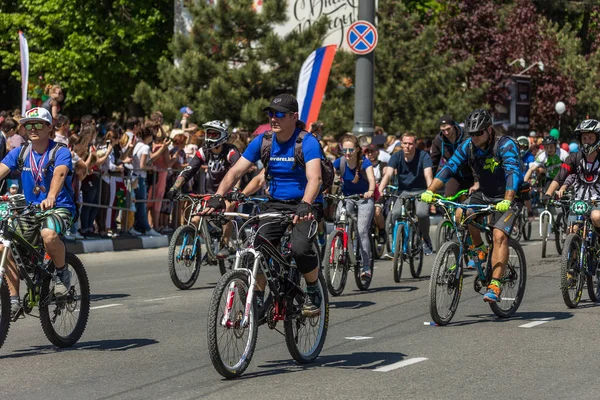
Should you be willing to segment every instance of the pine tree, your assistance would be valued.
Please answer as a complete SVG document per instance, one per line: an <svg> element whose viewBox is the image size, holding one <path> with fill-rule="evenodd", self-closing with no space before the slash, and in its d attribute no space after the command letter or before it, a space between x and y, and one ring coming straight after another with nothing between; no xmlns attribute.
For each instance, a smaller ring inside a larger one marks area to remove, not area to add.
<svg viewBox="0 0 600 400"><path fill-rule="evenodd" d="M194 111L194 120L198 123L214 119L228 120L233 126L241 125L250 129L267 122L266 115L262 110L276 94L285 92L295 94L301 65L312 51L321 46L327 27L327 20L323 19L301 33L293 32L283 39L276 34L276 24L284 21L286 0L276 0L265 2L261 13L252 11L252 0L222 1L213 6L203 2L190 3L193 25L189 35L176 34L170 47L174 58L163 57L159 63L160 86L155 87L143 82L136 89L134 99L141 104L146 113L158 108L163 112L167 121L174 120L182 106L190 106Z"/></svg>

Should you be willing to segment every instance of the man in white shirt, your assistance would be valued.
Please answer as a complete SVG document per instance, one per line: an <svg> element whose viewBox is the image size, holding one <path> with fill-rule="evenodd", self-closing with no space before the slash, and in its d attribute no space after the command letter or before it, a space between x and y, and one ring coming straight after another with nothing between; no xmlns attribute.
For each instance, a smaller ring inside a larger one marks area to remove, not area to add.
<svg viewBox="0 0 600 400"><path fill-rule="evenodd" d="M68 142L69 124L70 122L68 117L64 115L59 115L56 121L56 128L54 136L54 141L57 142L62 143L68 146Z"/></svg>

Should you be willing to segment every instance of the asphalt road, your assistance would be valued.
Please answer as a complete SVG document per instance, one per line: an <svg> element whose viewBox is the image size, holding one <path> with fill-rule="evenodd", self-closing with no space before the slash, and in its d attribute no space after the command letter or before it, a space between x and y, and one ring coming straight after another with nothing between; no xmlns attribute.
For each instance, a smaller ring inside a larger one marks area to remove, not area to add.
<svg viewBox="0 0 600 400"><path fill-rule="evenodd" d="M194 288L188 291L178 291L168 277L165 249L82 255L90 277L93 300L89 324L80 342L71 349L58 350L48 343L36 318L20 320L12 326L5 344L0 350L0 399L170 399L229 398L325 399L404 398L410 399L553 398L598 399L597 373L600 342L597 338L600 314L595 304L584 300L576 310L566 309L559 290L559 260L551 242L549 258L541 260L541 243L523 242L529 270L525 298L515 318L499 320L472 287L473 276L466 278L460 305L451 325L444 327L429 326L428 279L434 256L426 257L422 279L404 279L398 285L392 281L391 261L377 261L372 290L359 292L350 278L343 296L331 298L330 324L326 344L315 364L300 366L291 359L282 336L264 326L259 329L257 348L250 367L239 380L223 380L213 368L208 354L206 333L208 301L219 274L216 266L203 269Z"/></svg>

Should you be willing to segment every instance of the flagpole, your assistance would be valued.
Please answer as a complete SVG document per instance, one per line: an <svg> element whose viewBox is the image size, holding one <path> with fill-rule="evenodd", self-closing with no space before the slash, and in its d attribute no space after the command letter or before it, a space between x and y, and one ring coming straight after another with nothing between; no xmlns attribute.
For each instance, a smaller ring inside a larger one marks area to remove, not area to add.
<svg viewBox="0 0 600 400"><path fill-rule="evenodd" d="M22 91L22 99L21 114L23 117L25 116L26 108L28 85L29 63L29 52L27 40L24 35L22 31L19 31L20 54L21 58L21 69Z"/></svg>

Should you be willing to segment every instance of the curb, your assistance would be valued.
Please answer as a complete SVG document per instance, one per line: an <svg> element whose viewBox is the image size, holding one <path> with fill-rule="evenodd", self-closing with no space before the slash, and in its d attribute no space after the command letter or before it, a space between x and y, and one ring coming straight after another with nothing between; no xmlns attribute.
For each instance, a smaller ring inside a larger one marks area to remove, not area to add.
<svg viewBox="0 0 600 400"><path fill-rule="evenodd" d="M121 237L113 239L91 239L79 241L65 241L67 251L76 254L94 253L103 252L121 251L141 249L161 248L168 247L170 239L170 235L163 235L159 237L142 236L138 237Z"/></svg>

